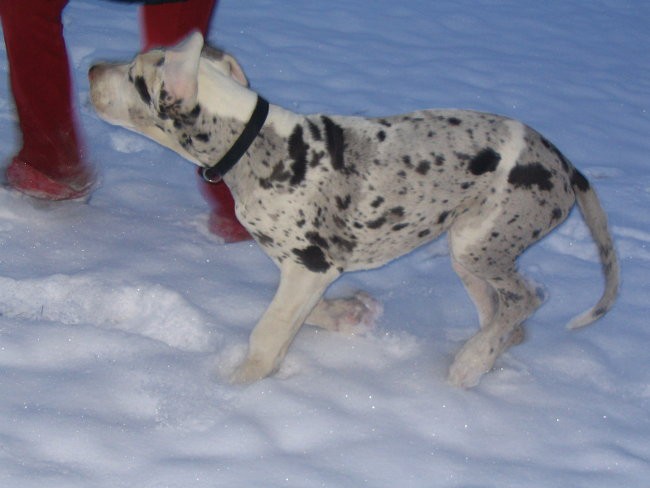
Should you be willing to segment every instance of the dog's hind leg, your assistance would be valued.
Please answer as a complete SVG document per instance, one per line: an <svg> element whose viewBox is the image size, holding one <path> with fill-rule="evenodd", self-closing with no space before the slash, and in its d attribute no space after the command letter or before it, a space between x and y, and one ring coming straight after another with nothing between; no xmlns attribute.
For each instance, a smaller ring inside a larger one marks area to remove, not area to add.
<svg viewBox="0 0 650 488"><path fill-rule="evenodd" d="M541 303L536 293L516 270L516 258L519 253L514 251L506 241L490 241L479 239L468 244L467 235L453 229L450 233L450 247L455 262L454 267L461 270L460 274L479 310L479 315L485 322L478 333L468 340L457 354L449 371L449 382L457 386L472 387L479 383L480 377L491 369L499 355L512 345L519 343L523 338L522 324L536 309Z"/></svg>
<svg viewBox="0 0 650 488"><path fill-rule="evenodd" d="M332 267L325 272L313 272L298 264L290 261L285 261L281 267L280 284L271 303L255 327L249 338L249 349L245 361L237 369L232 378L234 382L247 383L266 377L278 368L296 334L314 307L318 303L326 288L341 274Z"/></svg>
<svg viewBox="0 0 650 488"><path fill-rule="evenodd" d="M469 272L452 254L451 259L453 268L463 283L477 310L480 326L482 328L492 321L497 309L498 299L496 292L489 282Z"/></svg>

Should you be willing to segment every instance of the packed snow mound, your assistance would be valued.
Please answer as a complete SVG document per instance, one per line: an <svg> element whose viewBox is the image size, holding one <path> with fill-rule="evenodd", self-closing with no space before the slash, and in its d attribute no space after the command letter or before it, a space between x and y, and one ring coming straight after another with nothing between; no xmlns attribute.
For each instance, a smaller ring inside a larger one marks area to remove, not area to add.
<svg viewBox="0 0 650 488"><path fill-rule="evenodd" d="M41 278L15 279L0 277L0 309L5 317L47 321L71 325L90 324L105 328L112 328L148 337L183 350L200 351L214 347L214 338L206 326L208 318L193 306L177 292L160 285L146 283L132 284L108 281L100 275L80 275L72 276L60 274Z"/></svg>

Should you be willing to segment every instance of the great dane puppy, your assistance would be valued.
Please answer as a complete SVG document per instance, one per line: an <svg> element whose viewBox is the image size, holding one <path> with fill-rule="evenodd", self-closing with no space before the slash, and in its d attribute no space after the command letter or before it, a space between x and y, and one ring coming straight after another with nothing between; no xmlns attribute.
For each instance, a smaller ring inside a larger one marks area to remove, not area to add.
<svg viewBox="0 0 650 488"><path fill-rule="evenodd" d="M252 332L247 357L234 373L234 381L249 382L263 378L277 370L299 328L305 322L335 329L341 314L358 315L364 304L363 296L333 304L320 299L328 286L344 272L378 267L447 232L452 263L477 308L481 329L457 352L448 376L450 383L463 387L475 386L503 351L523 338L522 323L539 307L541 299L517 271L516 260L521 253L565 220L576 201L597 245L605 278L605 291L596 305L569 323L572 328L586 326L610 310L617 295L619 268L606 216L589 182L546 138L520 122L497 115L460 110L427 110L381 118L297 114L268 102L246 86L242 70L230 55L205 55L202 36L196 32L174 48L143 53L127 64L96 64L89 72L92 102L102 119L153 138L201 167L207 180L223 179L235 196L237 216L282 272L275 297Z"/></svg>

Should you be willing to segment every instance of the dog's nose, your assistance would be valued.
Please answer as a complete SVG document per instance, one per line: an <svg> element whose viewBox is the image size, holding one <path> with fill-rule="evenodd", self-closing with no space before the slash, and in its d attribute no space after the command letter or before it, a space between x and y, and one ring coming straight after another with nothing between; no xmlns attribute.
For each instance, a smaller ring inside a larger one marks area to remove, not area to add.
<svg viewBox="0 0 650 488"><path fill-rule="evenodd" d="M101 63L93 65L89 68L88 75L89 80L92 82L103 76L108 71L109 67L107 64Z"/></svg>
<svg viewBox="0 0 650 488"><path fill-rule="evenodd" d="M95 65L91 66L88 72L88 77L91 82L95 79L97 75L99 70L99 66L98 65Z"/></svg>

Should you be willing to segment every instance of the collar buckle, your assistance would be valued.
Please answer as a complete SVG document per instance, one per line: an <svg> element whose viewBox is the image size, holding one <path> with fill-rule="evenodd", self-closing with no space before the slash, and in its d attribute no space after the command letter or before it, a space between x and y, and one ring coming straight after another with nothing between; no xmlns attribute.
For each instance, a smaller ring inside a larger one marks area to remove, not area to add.
<svg viewBox="0 0 650 488"><path fill-rule="evenodd" d="M258 95L256 105L250 118L240 135L223 157L216 163L213 166L201 168L200 173L205 181L211 183L218 183L229 170L233 168L250 147L260 132L267 118L269 110L269 102L262 97Z"/></svg>

